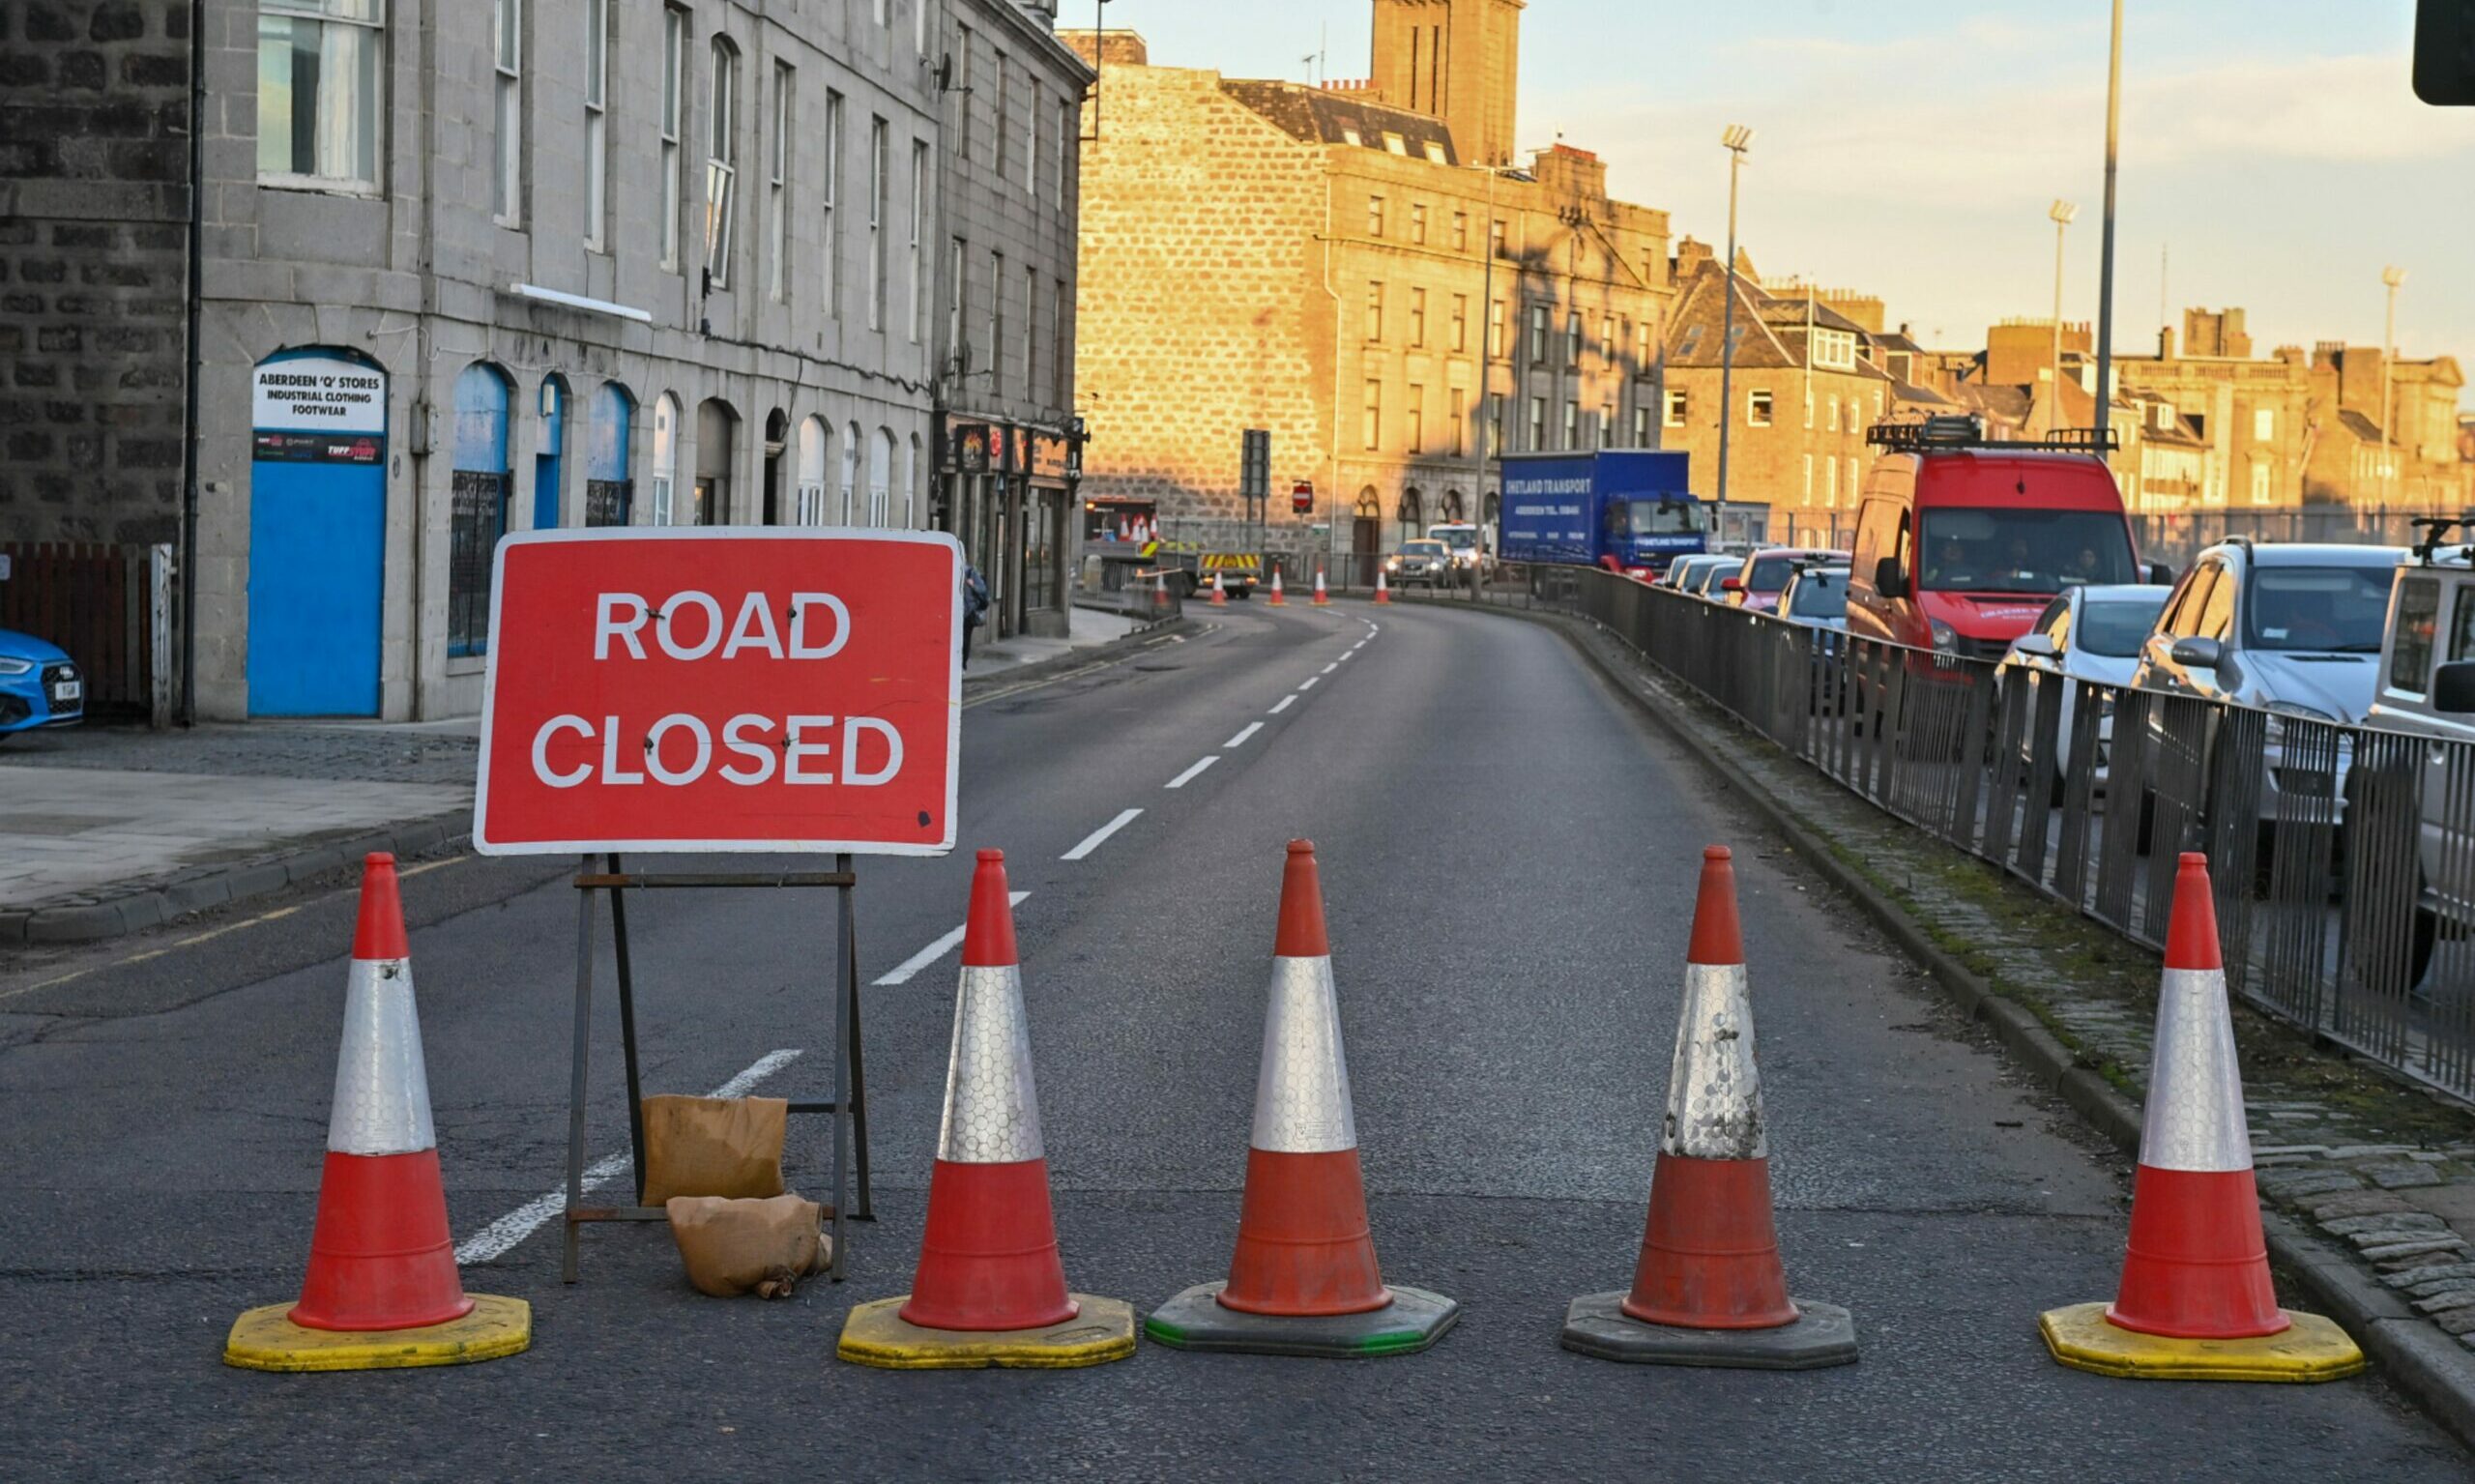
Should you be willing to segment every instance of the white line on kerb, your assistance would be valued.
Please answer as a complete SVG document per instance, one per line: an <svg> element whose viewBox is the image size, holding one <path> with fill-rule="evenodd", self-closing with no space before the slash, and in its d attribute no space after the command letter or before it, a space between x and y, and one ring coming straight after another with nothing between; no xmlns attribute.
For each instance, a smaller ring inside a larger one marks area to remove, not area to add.
<svg viewBox="0 0 2475 1484"><path fill-rule="evenodd" d="M958 926L931 943L891 971L872 981L872 986L885 987L900 985L960 946L965 936L966 926ZM1018 905L1031 893L1027 891L1010 892L1010 903Z"/></svg>
<svg viewBox="0 0 2475 1484"><path fill-rule="evenodd" d="M1113 835L1143 813L1142 808L1127 808L1116 816L1112 821L1093 831L1062 857L1064 861L1083 860Z"/></svg>
<svg viewBox="0 0 2475 1484"><path fill-rule="evenodd" d="M1320 676L1312 677L1301 683L1299 688L1300 692L1310 689L1318 684L1321 678Z"/></svg>
<svg viewBox="0 0 2475 1484"><path fill-rule="evenodd" d="M1298 698L1296 692L1286 696L1279 702L1269 709L1267 714L1278 714L1284 712L1296 702Z"/></svg>
<svg viewBox="0 0 2475 1484"><path fill-rule="evenodd" d="M566 1208L567 1193L564 1187L542 1195L490 1223L455 1248L454 1261L464 1266L489 1262L507 1253ZM802 1054L800 1049L774 1049L714 1090L710 1095L718 1098L741 1097ZM592 1163L583 1173L582 1188L589 1193L629 1171L632 1155L624 1150Z"/></svg>
<svg viewBox="0 0 2475 1484"><path fill-rule="evenodd" d="M1220 760L1218 753L1206 757L1190 767L1165 785L1166 789L1180 789L1197 776Z"/></svg>
<svg viewBox="0 0 2475 1484"><path fill-rule="evenodd" d="M1248 724L1224 743L1224 748L1234 748L1242 744L1262 729L1265 724L1260 721Z"/></svg>

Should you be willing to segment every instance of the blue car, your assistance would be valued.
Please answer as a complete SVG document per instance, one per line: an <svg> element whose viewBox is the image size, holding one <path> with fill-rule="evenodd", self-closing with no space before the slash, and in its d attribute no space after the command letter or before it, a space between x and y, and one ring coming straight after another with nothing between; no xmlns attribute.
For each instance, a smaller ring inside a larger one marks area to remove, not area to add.
<svg viewBox="0 0 2475 1484"><path fill-rule="evenodd" d="M0 627L0 738L41 727L75 724L82 719L84 708L83 678L73 660L59 647L25 633Z"/></svg>

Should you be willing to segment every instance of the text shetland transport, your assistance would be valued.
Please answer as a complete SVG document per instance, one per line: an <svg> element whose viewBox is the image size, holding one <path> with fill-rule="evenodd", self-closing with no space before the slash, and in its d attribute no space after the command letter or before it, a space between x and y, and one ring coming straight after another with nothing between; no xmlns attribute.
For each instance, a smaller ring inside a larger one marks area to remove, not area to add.
<svg viewBox="0 0 2475 1484"><path fill-rule="evenodd" d="M474 841L484 854L581 853L599 850L936 853L952 848L958 715L960 548L944 535L834 531L754 532L721 529L534 532L505 539L497 557Z"/></svg>

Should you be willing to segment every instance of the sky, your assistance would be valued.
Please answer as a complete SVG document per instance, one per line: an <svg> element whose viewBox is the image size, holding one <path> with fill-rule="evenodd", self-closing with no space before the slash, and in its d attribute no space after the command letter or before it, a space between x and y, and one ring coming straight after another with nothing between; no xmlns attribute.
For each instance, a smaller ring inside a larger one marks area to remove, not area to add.
<svg viewBox="0 0 2475 1484"><path fill-rule="evenodd" d="M2093 320L2098 306L2109 16L2107 0L1955 0L1900 9L1873 0L1765 0L1759 4L1673 6L1637 0L1529 0L1521 44L1520 145L1527 151L1563 140L1605 157L1613 194L1671 212L1674 236L1725 240L1728 174L1721 130L1737 122L1757 130L1742 187L1738 233L1760 272L1876 294L1931 347L1977 348L1995 320L2052 313L2055 242L2048 208L2058 197L2081 208L2064 245L2064 318ZM2413 99L2409 79L2414 0L2126 0L2114 325L2119 349L2154 350L2162 294L2178 334L2185 306L2244 306L2259 356L2281 343L2381 342L2386 264L2407 270L2397 311L2400 354L2475 356L2475 109L2432 109ZM1144 34L1153 63L1297 80L1323 76L1366 76L1371 7L1362 0L1108 0L1105 23ZM1094 0L1064 0L1061 25L1090 26Z"/></svg>

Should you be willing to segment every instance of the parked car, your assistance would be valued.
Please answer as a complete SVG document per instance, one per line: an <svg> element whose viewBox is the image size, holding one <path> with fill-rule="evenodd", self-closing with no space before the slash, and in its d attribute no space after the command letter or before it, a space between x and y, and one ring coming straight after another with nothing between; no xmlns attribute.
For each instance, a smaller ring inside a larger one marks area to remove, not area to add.
<svg viewBox="0 0 2475 1484"><path fill-rule="evenodd" d="M2154 585L2077 586L2060 595L2041 613L2030 629L2013 642L2003 661L2003 682L2020 672L2031 672L2080 683L2062 685L2056 747L2058 781L2082 765L2071 756L2075 713L2082 684L2120 688L2131 684L2143 644L2171 592ZM2114 709L2110 695L2102 698L2092 771L2095 790L2102 793L2108 780ZM2031 742L2024 737L2022 750L2024 755Z"/></svg>
<svg viewBox="0 0 2475 1484"><path fill-rule="evenodd" d="M2322 544L2259 544L2238 538L2208 547L2174 590L2143 648L2131 684L2141 688L2256 708L2283 716L2348 725L2364 720L2379 690L2379 662L2394 579L2406 552L2399 547ZM2268 730L2261 771L2259 816L2265 825L2276 820L2281 790L2298 782L2285 764L2285 729L2273 723ZM2341 738L2332 777L2310 786L2330 789L2342 824L2351 747Z"/></svg>
<svg viewBox="0 0 2475 1484"><path fill-rule="evenodd" d="M1871 429L1868 442L1884 450L1863 481L1849 607L1851 634L1979 659L1998 660L2064 588L2083 585L2114 586L2165 580L2164 569L2140 567L2121 494L2092 433L2063 433L2035 444L1987 443L1971 418L1950 417Z"/></svg>
<svg viewBox="0 0 2475 1484"><path fill-rule="evenodd" d="M1693 574L1685 591L1712 601L1724 601L1726 596L1720 584L1740 571L1743 559L1741 555L1729 555Z"/></svg>
<svg viewBox="0 0 2475 1484"><path fill-rule="evenodd" d="M68 654L54 644L16 630L0 629L0 738L43 727L73 725L84 717L84 676Z"/></svg>
<svg viewBox="0 0 2475 1484"><path fill-rule="evenodd" d="M1798 564L1825 563L1846 564L1850 556L1848 551L1818 548L1767 547L1748 554L1736 572L1720 580L1720 590L1726 595L1725 601L1752 612L1772 612L1777 608L1779 597Z"/></svg>
<svg viewBox="0 0 2475 1484"><path fill-rule="evenodd" d="M2475 922L2475 823L2466 800L2475 798L2475 548L2426 546L2397 571L2376 675L2376 695L2365 718L2370 725L2449 744L2418 747L2414 790L2418 819L2415 869L2417 907L2408 983L2422 980L2443 923L2453 924L2455 938Z"/></svg>
<svg viewBox="0 0 2475 1484"><path fill-rule="evenodd" d="M1698 592L1703 581L1719 568L1733 569L1741 566L1741 558L1727 555L1703 553L1681 557L1672 564L1661 579L1661 585L1682 592Z"/></svg>
<svg viewBox="0 0 2475 1484"><path fill-rule="evenodd" d="M1407 586L1413 583L1430 588L1452 581L1455 565L1450 549L1441 540L1417 538L1406 541L1385 561L1385 570L1391 583Z"/></svg>
<svg viewBox="0 0 2475 1484"><path fill-rule="evenodd" d="M1465 522L1447 522L1429 525L1425 537L1443 543L1451 553L1455 563L1465 576L1471 567L1479 567L1482 577L1494 570L1494 556L1486 548L1477 526Z"/></svg>
<svg viewBox="0 0 2475 1484"><path fill-rule="evenodd" d="M1849 569L1846 565L1809 565L1796 567L1778 599L1777 614L1788 622L1802 626L1845 632L1847 628L1846 606Z"/></svg>

